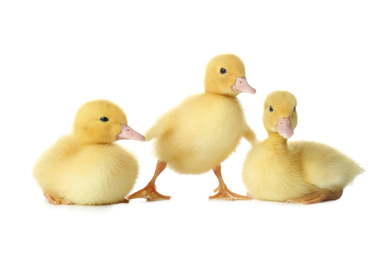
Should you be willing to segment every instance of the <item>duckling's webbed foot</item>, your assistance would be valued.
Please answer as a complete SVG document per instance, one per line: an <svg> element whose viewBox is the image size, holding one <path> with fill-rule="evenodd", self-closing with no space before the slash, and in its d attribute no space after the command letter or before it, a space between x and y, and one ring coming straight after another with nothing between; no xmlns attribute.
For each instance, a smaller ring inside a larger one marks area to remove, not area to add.
<svg viewBox="0 0 390 260"><path fill-rule="evenodd" d="M127 200L138 198L144 198L148 201L152 201L169 199L172 197L164 195L163 195L157 192L155 182L160 173L165 169L167 164L166 162L158 161L154 175L150 182L142 189L126 197Z"/></svg>
<svg viewBox="0 0 390 260"><path fill-rule="evenodd" d="M209 196L209 199L213 199L232 200L249 200L252 198L251 197L240 195L229 190L224 182L222 178L221 171L221 166L219 165L213 170L219 182L219 186L213 191L218 193L212 196Z"/></svg>
<svg viewBox="0 0 390 260"><path fill-rule="evenodd" d="M242 195L240 195L231 191L225 186L226 187L222 189L218 188L215 190L218 190L217 194L213 195L214 196L209 196L209 199L213 199L230 200L251 200L251 197Z"/></svg>
<svg viewBox="0 0 390 260"><path fill-rule="evenodd" d="M137 198L144 198L148 201L152 201L169 199L172 197L164 195L163 195L157 192L155 184L154 186L149 185L151 184L149 183L146 187L134 193L127 197L128 201L129 200Z"/></svg>
<svg viewBox="0 0 390 260"><path fill-rule="evenodd" d="M339 199L342 196L343 192L343 188L339 190L334 192L335 191L324 190L301 198L295 199L291 199L286 202L290 203L294 203L311 204L319 203L325 201L331 200L335 200Z"/></svg>
<svg viewBox="0 0 390 260"><path fill-rule="evenodd" d="M59 198L57 198L48 193L44 192L43 194L47 199L50 204L57 205L71 205L73 204L69 201Z"/></svg>

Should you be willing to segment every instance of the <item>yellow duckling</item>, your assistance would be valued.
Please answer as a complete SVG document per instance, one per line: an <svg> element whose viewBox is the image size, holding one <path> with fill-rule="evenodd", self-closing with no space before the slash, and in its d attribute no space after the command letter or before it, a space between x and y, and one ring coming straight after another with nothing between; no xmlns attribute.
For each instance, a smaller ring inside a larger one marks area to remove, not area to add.
<svg viewBox="0 0 390 260"><path fill-rule="evenodd" d="M254 133L248 126L245 120L242 108L236 96L241 92L245 92L253 94L257 91L247 83L245 76L245 67L240 58L231 54L225 54L214 57L207 65L205 77L205 92L200 94L188 97L182 103L165 114L148 130L145 136L147 140L155 139L155 150L158 160L154 176L146 187L128 197L128 199L139 198L145 198L149 201L170 198L157 192L155 188L155 181L159 174L164 170L167 165L178 173L189 174L199 174L204 173L212 169L217 177L219 182L218 193L209 198L229 199L250 199L249 197L236 194L227 189L221 175L221 163L234 151L242 136L251 142L255 141Z"/></svg>
<svg viewBox="0 0 390 260"><path fill-rule="evenodd" d="M124 198L132 188L138 175L138 163L134 156L118 145L112 143L117 140L126 139L143 141L144 137L128 126L126 116L122 109L112 102L105 100L93 100L80 107L75 117L73 133L63 136L40 157L33 168L33 174L49 203L56 204L72 204L89 205L110 204L128 201Z"/></svg>
<svg viewBox="0 0 390 260"><path fill-rule="evenodd" d="M342 195L344 187L352 181L357 175L362 173L363 169L350 158L333 148L320 143L305 141L286 142L291 137L297 124L296 97L287 91L276 91L269 94L264 103L263 123L268 133L268 139L255 145L248 154L244 163L242 176L249 195L256 199L275 201L283 201L308 204L316 203L328 200L338 200Z"/></svg>

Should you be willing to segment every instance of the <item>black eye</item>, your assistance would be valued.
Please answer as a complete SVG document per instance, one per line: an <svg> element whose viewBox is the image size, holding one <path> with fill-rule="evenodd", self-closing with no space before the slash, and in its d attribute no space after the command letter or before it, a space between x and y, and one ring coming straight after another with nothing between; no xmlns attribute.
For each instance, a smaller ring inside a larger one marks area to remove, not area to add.
<svg viewBox="0 0 390 260"><path fill-rule="evenodd" d="M294 107L293 112L296 112L296 107Z"/></svg>
<svg viewBox="0 0 390 260"><path fill-rule="evenodd" d="M270 106L269 109L270 112L273 112L274 111L272 106Z"/></svg>
<svg viewBox="0 0 390 260"><path fill-rule="evenodd" d="M221 68L220 71L221 74L224 74L228 71L224 68Z"/></svg>
<svg viewBox="0 0 390 260"><path fill-rule="evenodd" d="M102 117L101 116L100 121L104 122L108 122L110 120L106 117Z"/></svg>

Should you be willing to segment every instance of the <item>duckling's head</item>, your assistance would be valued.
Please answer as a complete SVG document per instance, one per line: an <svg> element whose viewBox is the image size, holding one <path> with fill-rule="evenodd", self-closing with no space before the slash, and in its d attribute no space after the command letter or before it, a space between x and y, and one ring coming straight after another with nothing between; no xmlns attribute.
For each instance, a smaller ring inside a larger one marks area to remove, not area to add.
<svg viewBox="0 0 390 260"><path fill-rule="evenodd" d="M127 125L127 119L125 114L121 108L115 104L107 100L93 100L82 105L79 109L75 117L74 124L74 134L79 142L83 144L105 144L114 142L114 141L123 139L144 141L144 137L135 131Z"/></svg>
<svg viewBox="0 0 390 260"><path fill-rule="evenodd" d="M297 101L294 95L289 92L285 91L274 91L269 94L266 99L264 103L263 123L268 133L274 133L276 132L283 137L287 139L293 136L294 130L297 125L298 120L296 108L297 104Z"/></svg>
<svg viewBox="0 0 390 260"><path fill-rule="evenodd" d="M223 54L217 56L210 60L206 67L205 80L205 92L233 96L237 96L239 93L244 92L254 94L256 93L256 90L249 85L245 77L245 67L243 63L240 58L232 54Z"/></svg>

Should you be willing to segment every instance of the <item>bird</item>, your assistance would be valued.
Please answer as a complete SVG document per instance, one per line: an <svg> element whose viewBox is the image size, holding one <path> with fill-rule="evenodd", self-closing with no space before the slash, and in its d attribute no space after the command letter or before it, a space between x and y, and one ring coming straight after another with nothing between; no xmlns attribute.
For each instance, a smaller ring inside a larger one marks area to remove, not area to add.
<svg viewBox="0 0 390 260"><path fill-rule="evenodd" d="M263 124L268 134L268 138L253 145L247 155L243 165L242 178L249 195L254 199L295 203L312 204L330 200L337 200L342 196L345 186L352 182L358 174L363 173L364 169L358 164L346 155L332 147L324 144L312 141L287 141L293 134L298 122L297 99L293 94L287 91L274 91L267 96L263 108Z"/></svg>
<svg viewBox="0 0 390 260"><path fill-rule="evenodd" d="M126 115L118 105L108 100L100 99L90 101L82 105L78 110L75 117L72 132L61 137L39 157L33 168L33 176L43 192L49 203L56 205L68 205L72 204L81 205L101 205L128 202L125 197L131 190L138 175L139 167L136 157L114 142L118 140L135 140L144 141L144 136L140 134L128 126Z"/></svg>
<svg viewBox="0 0 390 260"><path fill-rule="evenodd" d="M144 198L148 201L170 199L170 196L163 195L156 191L155 183L158 176L167 166L176 172L182 174L201 174L212 170L218 179L219 185L215 190L216 194L208 198L213 199L234 200L251 198L230 191L222 179L221 164L236 148L242 136L252 143L256 140L255 135L246 122L241 104L237 98L238 94L243 92L255 94L256 90L247 83L245 72L245 66L241 59L233 54L221 54L211 59L206 66L204 82L204 92L187 97L178 105L161 116L145 134L146 142L153 139L155 153L158 158L155 172L150 182L142 189L130 195L127 199Z"/></svg>

